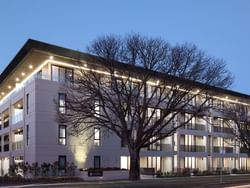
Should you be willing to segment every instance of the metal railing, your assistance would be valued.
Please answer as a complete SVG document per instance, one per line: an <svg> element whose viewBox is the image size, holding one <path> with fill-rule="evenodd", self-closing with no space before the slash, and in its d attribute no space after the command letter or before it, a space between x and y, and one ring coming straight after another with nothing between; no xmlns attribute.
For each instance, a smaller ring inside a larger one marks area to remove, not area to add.
<svg viewBox="0 0 250 188"><path fill-rule="evenodd" d="M223 151L226 153L234 153L234 148L232 147L223 147ZM213 153L221 153L222 149L222 147L218 146L214 146L213 149Z"/></svg>
<svg viewBox="0 0 250 188"><path fill-rule="evenodd" d="M205 152L205 146L195 145L180 145L180 151L187 152Z"/></svg>
<svg viewBox="0 0 250 188"><path fill-rule="evenodd" d="M228 127L223 127L213 126L213 132L226 133L228 133L232 134L233 133L233 129Z"/></svg>
<svg viewBox="0 0 250 188"><path fill-rule="evenodd" d="M200 130L205 131L206 130L206 126L202 124L191 124L189 123L185 125L182 129L193 130Z"/></svg>
<svg viewBox="0 0 250 188"><path fill-rule="evenodd" d="M149 151L172 151L172 145L170 144L164 144L154 143L156 144L151 144L148 148Z"/></svg>

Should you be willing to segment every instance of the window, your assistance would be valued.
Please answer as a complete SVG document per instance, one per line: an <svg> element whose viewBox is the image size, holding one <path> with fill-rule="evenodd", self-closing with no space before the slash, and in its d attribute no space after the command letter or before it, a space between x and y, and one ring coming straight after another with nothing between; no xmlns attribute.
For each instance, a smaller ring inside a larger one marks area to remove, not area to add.
<svg viewBox="0 0 250 188"><path fill-rule="evenodd" d="M4 147L3 151L6 152L10 151L9 150L9 135L4 135L4 140L3 138L4 142Z"/></svg>
<svg viewBox="0 0 250 188"><path fill-rule="evenodd" d="M161 114L161 110L160 109L148 108L147 111L147 118L151 121L149 122L153 124L154 123L159 119L160 119Z"/></svg>
<svg viewBox="0 0 250 188"><path fill-rule="evenodd" d="M100 146L101 139L100 132L100 128L94 128L94 145L99 146Z"/></svg>
<svg viewBox="0 0 250 188"><path fill-rule="evenodd" d="M26 145L29 145L30 140L29 136L30 132L29 134L30 130L29 129L29 125L26 125Z"/></svg>
<svg viewBox="0 0 250 188"><path fill-rule="evenodd" d="M150 142L156 141L155 142L149 145L148 150L153 151L160 151L161 149L161 144L160 140L154 141L160 137L153 136L155 137L150 138Z"/></svg>
<svg viewBox="0 0 250 188"><path fill-rule="evenodd" d="M66 145L66 126L64 125L59 125L58 137L58 141L60 145Z"/></svg>
<svg viewBox="0 0 250 188"><path fill-rule="evenodd" d="M28 115L29 111L29 94L26 94L26 112Z"/></svg>
<svg viewBox="0 0 250 188"><path fill-rule="evenodd" d="M96 169L101 168L101 157L99 156L94 156L94 168Z"/></svg>
<svg viewBox="0 0 250 188"><path fill-rule="evenodd" d="M94 107L95 112L95 116L98 117L100 116L100 104L99 100L95 100Z"/></svg>
<svg viewBox="0 0 250 188"><path fill-rule="evenodd" d="M157 86L149 85L147 85L147 94L148 98L150 98L159 97L161 94L161 88Z"/></svg>
<svg viewBox="0 0 250 188"><path fill-rule="evenodd" d="M73 81L73 69L68 68L64 67L60 67L58 66L52 65L51 72L52 80L55 81L62 83L72 83Z"/></svg>
<svg viewBox="0 0 250 188"><path fill-rule="evenodd" d="M3 122L3 128L5 128L9 126L9 116L7 114L5 117L4 115Z"/></svg>
<svg viewBox="0 0 250 188"><path fill-rule="evenodd" d="M64 155L60 155L58 158L58 170L59 176L62 176L66 174L66 156Z"/></svg>
<svg viewBox="0 0 250 188"><path fill-rule="evenodd" d="M195 129L195 116L194 118L192 114L185 113L184 120L185 124L185 128L188 129Z"/></svg>
<svg viewBox="0 0 250 188"><path fill-rule="evenodd" d="M65 103L66 99L66 94L62 93L59 93L58 98L58 107L59 113L64 114L66 113L66 106L65 108L66 104L65 106L66 102Z"/></svg>
<svg viewBox="0 0 250 188"><path fill-rule="evenodd" d="M121 156L120 159L120 168L123 169L128 169L129 159L129 157L125 156Z"/></svg>

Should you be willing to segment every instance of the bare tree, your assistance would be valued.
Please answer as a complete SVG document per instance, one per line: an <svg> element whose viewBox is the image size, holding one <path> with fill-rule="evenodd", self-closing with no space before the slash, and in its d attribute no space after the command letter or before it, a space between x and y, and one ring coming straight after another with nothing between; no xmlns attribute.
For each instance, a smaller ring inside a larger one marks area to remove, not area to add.
<svg viewBox="0 0 250 188"><path fill-rule="evenodd" d="M249 110L250 112L249 105L245 104L238 104L240 103L236 104L226 105L224 110L224 114L226 114L228 118L227 117L224 121L226 126L231 128L232 130L232 132L236 140L236 145L239 146L241 151L238 152L247 153L249 156L250 154L250 123L249 112L248 114Z"/></svg>
<svg viewBox="0 0 250 188"><path fill-rule="evenodd" d="M59 114L60 121L64 122L70 126L72 133L80 134L93 129L93 127L100 127L104 131L110 131L120 138L128 148L130 155L130 169L129 178L137 181L140 177L140 150L151 145L164 138L173 135L177 129L185 125L195 116L203 116L210 107L208 101L211 97L210 86L229 87L232 82L232 77L229 72L225 69L225 63L221 60L207 56L205 53L197 49L195 45L188 44L172 47L162 39L144 37L137 34L132 34L123 38L111 35L99 38L92 42L88 48L89 52L94 55L89 60L87 67L80 63L79 69L76 73L74 84L64 87L67 96L66 101L67 114ZM186 113L191 114L186 118L181 118L178 124L173 121L178 117L182 117Z"/></svg>

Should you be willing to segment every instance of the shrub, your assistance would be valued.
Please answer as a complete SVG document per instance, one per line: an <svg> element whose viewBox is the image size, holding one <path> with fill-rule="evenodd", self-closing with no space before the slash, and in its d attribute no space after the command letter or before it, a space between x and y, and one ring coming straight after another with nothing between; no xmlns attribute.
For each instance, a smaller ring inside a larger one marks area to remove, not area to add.
<svg viewBox="0 0 250 188"><path fill-rule="evenodd" d="M190 168L184 168L182 171L181 175L186 176L190 176L191 171Z"/></svg>
<svg viewBox="0 0 250 188"><path fill-rule="evenodd" d="M33 163L32 162L31 168L31 172L34 177L39 176L41 168L39 166L37 162Z"/></svg>
<svg viewBox="0 0 250 188"><path fill-rule="evenodd" d="M13 164L9 166L9 176L17 176L18 172L18 165L17 164Z"/></svg>
<svg viewBox="0 0 250 188"><path fill-rule="evenodd" d="M41 166L42 176L48 176L49 170L50 172L50 166L52 166L48 163L42 163Z"/></svg>
<svg viewBox="0 0 250 188"><path fill-rule="evenodd" d="M18 164L18 169L19 167L22 171L23 176L26 177L28 172L30 168L29 164L27 162L25 163L23 162Z"/></svg>

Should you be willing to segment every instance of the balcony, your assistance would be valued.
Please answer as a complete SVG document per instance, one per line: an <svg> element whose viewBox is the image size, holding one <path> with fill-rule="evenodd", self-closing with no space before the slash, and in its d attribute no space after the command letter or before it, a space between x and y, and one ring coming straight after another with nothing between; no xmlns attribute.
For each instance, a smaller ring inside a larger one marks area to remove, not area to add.
<svg viewBox="0 0 250 188"><path fill-rule="evenodd" d="M170 144L163 144L159 145L161 146L161 151L172 151L172 145Z"/></svg>
<svg viewBox="0 0 250 188"><path fill-rule="evenodd" d="M180 145L180 151L183 152L205 152L205 146L193 145Z"/></svg>
<svg viewBox="0 0 250 188"><path fill-rule="evenodd" d="M246 148L241 147L240 149L240 153L250 153L250 151Z"/></svg>
<svg viewBox="0 0 250 188"><path fill-rule="evenodd" d="M12 143L12 150L14 151L18 150L22 150L23 148L23 141L19 141L19 142Z"/></svg>
<svg viewBox="0 0 250 188"><path fill-rule="evenodd" d="M185 129L192 130L196 130L205 131L206 130L206 126L202 124L191 124L189 123L185 125L186 126L182 128Z"/></svg>
<svg viewBox="0 0 250 188"><path fill-rule="evenodd" d="M224 152L223 153L223 154L228 153L234 153L234 148L232 147L223 147ZM213 153L221 153L222 149L222 147L218 146L214 146L213 149Z"/></svg>
<svg viewBox="0 0 250 188"><path fill-rule="evenodd" d="M225 127L221 128L223 127L214 126L213 129L214 132L224 133L233 134L233 129L228 127Z"/></svg>
<svg viewBox="0 0 250 188"><path fill-rule="evenodd" d="M164 144L154 143L156 144L151 144L148 148L149 151L172 151L172 145L170 144Z"/></svg>

